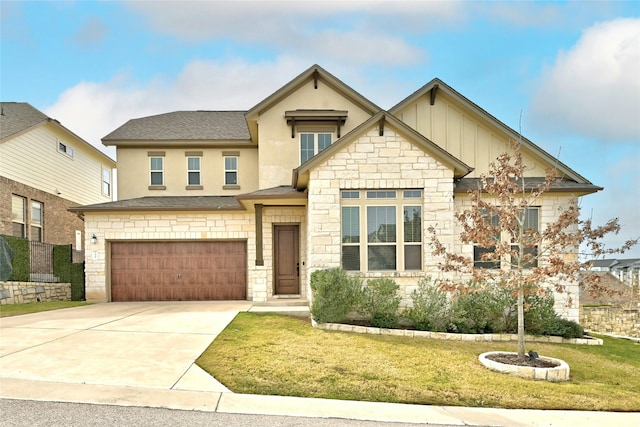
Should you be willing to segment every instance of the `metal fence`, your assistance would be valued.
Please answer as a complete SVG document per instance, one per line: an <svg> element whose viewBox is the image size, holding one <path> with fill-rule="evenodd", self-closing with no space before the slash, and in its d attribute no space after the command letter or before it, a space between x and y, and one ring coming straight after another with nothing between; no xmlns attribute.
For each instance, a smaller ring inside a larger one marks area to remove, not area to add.
<svg viewBox="0 0 640 427"><path fill-rule="evenodd" d="M45 282L50 283L59 282L59 278L54 273L54 257L53 252L56 245L52 244L30 241L30 270L29 281L34 282ZM84 251L71 250L71 263L80 263L84 262Z"/></svg>

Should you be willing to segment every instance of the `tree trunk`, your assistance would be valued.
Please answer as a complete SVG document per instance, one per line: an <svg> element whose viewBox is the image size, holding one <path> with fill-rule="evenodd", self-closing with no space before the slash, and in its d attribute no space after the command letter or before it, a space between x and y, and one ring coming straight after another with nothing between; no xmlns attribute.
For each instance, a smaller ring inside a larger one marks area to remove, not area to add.
<svg viewBox="0 0 640 427"><path fill-rule="evenodd" d="M518 358L524 359L525 355L525 345L524 334L525 330L524 326L524 290L521 284L518 288L517 303L518 329L517 327L518 337L518 343L517 347L518 353Z"/></svg>

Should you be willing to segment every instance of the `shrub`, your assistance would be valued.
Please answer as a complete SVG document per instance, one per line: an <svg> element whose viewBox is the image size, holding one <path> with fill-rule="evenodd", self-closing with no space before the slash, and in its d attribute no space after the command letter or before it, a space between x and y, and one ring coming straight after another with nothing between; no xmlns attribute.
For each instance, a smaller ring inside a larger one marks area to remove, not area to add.
<svg viewBox="0 0 640 427"><path fill-rule="evenodd" d="M449 327L450 319L450 309L446 291L440 290L436 284L431 284L431 277L424 277L418 283L418 288L414 290L411 294L413 305L406 313L406 317L410 319L413 323L415 328L419 330L426 330L444 332Z"/></svg>
<svg viewBox="0 0 640 427"><path fill-rule="evenodd" d="M398 310L401 299L397 292L399 287L394 280L387 278L369 279L364 289L360 305L358 312L362 314L369 315L372 326L387 328L391 328L396 327L399 319L399 315Z"/></svg>
<svg viewBox="0 0 640 427"><path fill-rule="evenodd" d="M535 335L550 335L550 333L552 326L558 317L554 309L554 298L552 292L548 292L544 295L531 294L525 297L525 306L528 306L528 310L524 312L525 331L530 334Z"/></svg>
<svg viewBox="0 0 640 427"><path fill-rule="evenodd" d="M56 277L58 277L59 281L65 283L70 283L71 279L71 245L58 245L53 247L53 272Z"/></svg>
<svg viewBox="0 0 640 427"><path fill-rule="evenodd" d="M322 323L343 321L347 313L355 309L361 294L362 283L359 278L347 275L346 271L340 268L329 269L316 271L311 274L310 285L313 295L313 300L311 308L311 315L318 322Z"/></svg>
<svg viewBox="0 0 640 427"><path fill-rule="evenodd" d="M84 301L86 297L85 292L85 282L84 263L72 263L71 266L71 273L70 277L71 289L71 301Z"/></svg>
<svg viewBox="0 0 640 427"><path fill-rule="evenodd" d="M560 336L567 339L572 338L580 338L584 336L584 330L581 325L574 321L569 320L556 316L550 328L550 335Z"/></svg>
<svg viewBox="0 0 640 427"><path fill-rule="evenodd" d="M510 312L510 305L508 299L504 293L500 292L493 286L481 286L472 282L471 289L466 292L458 292L454 297L452 309L453 324L456 332L465 333L488 333L498 331L504 327L505 319L505 313Z"/></svg>
<svg viewBox="0 0 640 427"><path fill-rule="evenodd" d="M30 245L28 240L9 236L2 236L14 252L14 257L12 261L12 272L7 281L29 281L30 273Z"/></svg>

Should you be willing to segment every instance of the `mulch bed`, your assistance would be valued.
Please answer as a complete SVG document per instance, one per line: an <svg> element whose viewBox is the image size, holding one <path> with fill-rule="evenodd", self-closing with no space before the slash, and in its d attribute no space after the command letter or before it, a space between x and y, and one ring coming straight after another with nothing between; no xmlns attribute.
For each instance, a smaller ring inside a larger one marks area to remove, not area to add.
<svg viewBox="0 0 640 427"><path fill-rule="evenodd" d="M498 353L500 354L487 355L487 359L501 363L506 364L520 366L524 366L542 368L552 368L558 366L558 364L537 358L530 358L529 356L525 355L524 359L519 359L517 354Z"/></svg>

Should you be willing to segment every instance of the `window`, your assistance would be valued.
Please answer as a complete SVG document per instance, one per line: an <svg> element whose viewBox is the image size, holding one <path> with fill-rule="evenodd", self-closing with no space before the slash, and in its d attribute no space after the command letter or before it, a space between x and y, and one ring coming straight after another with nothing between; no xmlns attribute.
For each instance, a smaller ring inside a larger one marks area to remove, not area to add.
<svg viewBox="0 0 640 427"><path fill-rule="evenodd" d="M110 196L111 194L111 170L105 168L105 169L102 170L102 193L105 195Z"/></svg>
<svg viewBox="0 0 640 427"><path fill-rule="evenodd" d="M26 238L26 198L16 195L12 195L12 235L15 237Z"/></svg>
<svg viewBox="0 0 640 427"><path fill-rule="evenodd" d="M523 238L523 269L537 267L538 246L535 244L537 239L527 238L529 232L537 233L539 230L539 208L528 208L521 212L519 219L523 221L525 234ZM512 268L517 268L518 266L517 259L512 258L511 263ZM511 251L519 252L518 245L511 245Z"/></svg>
<svg viewBox="0 0 640 427"><path fill-rule="evenodd" d="M497 246L483 247L475 244L474 249L474 267L489 269L500 269L500 264L499 260L490 260L483 257L484 254L495 252ZM499 218L497 214L493 212L484 211L483 214L484 218L494 227L498 227L499 223ZM497 242L500 242L500 232L498 229L492 238Z"/></svg>
<svg viewBox="0 0 640 427"><path fill-rule="evenodd" d="M371 190L369 191L341 191L341 200L342 266L345 270L356 271L406 271L422 269L422 255L423 225L421 199L423 193L419 190L402 191L390 190ZM361 237L366 235L364 242Z"/></svg>
<svg viewBox="0 0 640 427"><path fill-rule="evenodd" d="M187 186L201 186L201 157L187 157Z"/></svg>
<svg viewBox="0 0 640 427"><path fill-rule="evenodd" d="M224 179L225 185L238 185L238 157L234 156L225 156L224 159L225 175Z"/></svg>
<svg viewBox="0 0 640 427"><path fill-rule="evenodd" d="M35 201L31 201L31 210L30 233L30 240L34 241L43 242L43 207L42 203Z"/></svg>
<svg viewBox="0 0 640 427"><path fill-rule="evenodd" d="M323 150L330 146L332 142L332 133L300 133L300 143L301 163L304 163Z"/></svg>
<svg viewBox="0 0 640 427"><path fill-rule="evenodd" d="M150 157L150 184L153 186L162 186L164 182L163 177L163 157Z"/></svg>
<svg viewBox="0 0 640 427"><path fill-rule="evenodd" d="M70 157L73 157L74 153L73 149L69 146L59 141L58 142L58 151L67 155Z"/></svg>

